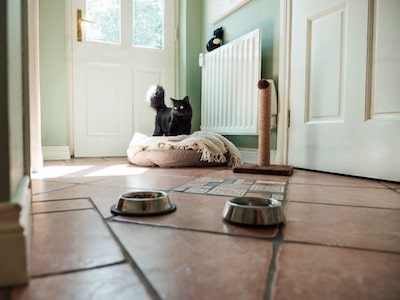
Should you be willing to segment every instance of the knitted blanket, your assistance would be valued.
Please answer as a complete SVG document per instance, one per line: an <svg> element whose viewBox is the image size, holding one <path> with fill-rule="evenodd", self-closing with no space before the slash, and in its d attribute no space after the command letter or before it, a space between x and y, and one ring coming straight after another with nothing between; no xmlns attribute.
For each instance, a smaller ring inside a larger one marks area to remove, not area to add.
<svg viewBox="0 0 400 300"><path fill-rule="evenodd" d="M190 135L168 136L163 136L149 137L143 134L136 132L133 137L127 150L127 155L129 160L142 151L178 149L181 150L194 150L198 153L202 153L200 160L212 163L223 163L227 162L229 166L235 166L241 164L241 156L239 151L233 143L218 133L202 131L197 131Z"/></svg>

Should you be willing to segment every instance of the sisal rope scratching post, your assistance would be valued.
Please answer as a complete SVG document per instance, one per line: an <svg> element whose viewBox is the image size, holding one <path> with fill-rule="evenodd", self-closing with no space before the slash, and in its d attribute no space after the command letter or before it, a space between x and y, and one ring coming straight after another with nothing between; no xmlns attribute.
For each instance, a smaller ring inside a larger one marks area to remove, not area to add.
<svg viewBox="0 0 400 300"><path fill-rule="evenodd" d="M258 165L262 167L270 166L270 143L271 135L270 137L271 119L271 85L265 80L261 80L258 82L259 96L259 119L258 123L259 139L259 154Z"/></svg>
<svg viewBox="0 0 400 300"><path fill-rule="evenodd" d="M259 97L259 114L258 129L259 133L258 146L259 157L258 161L258 165L252 164L244 164L234 167L232 172L241 173L265 174L267 175L284 175L289 176L293 174L293 167L286 165L271 165L270 162L271 122L271 86L265 78L258 81Z"/></svg>

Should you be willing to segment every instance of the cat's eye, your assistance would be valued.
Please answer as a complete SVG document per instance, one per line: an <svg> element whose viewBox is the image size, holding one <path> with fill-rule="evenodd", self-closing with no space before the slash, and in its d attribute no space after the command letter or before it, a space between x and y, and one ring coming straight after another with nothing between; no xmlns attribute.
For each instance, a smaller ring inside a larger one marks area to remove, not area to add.
<svg viewBox="0 0 400 300"><path fill-rule="evenodd" d="M178 109L175 105L174 108L174 110L177 110Z"/></svg>
<svg viewBox="0 0 400 300"><path fill-rule="evenodd" d="M184 106L180 106L180 109L184 109Z"/></svg>

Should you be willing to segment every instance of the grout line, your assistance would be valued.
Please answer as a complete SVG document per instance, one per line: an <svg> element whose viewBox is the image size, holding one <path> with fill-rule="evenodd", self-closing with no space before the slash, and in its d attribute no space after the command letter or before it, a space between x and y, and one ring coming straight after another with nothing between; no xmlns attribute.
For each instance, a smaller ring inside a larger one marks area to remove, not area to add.
<svg viewBox="0 0 400 300"><path fill-rule="evenodd" d="M274 285L277 269L277 260L280 248L283 243L283 239L282 234L280 229L277 238L276 236L272 244L273 246L273 250L269 267L267 275L267 279L265 287L264 296L263 300L268 300L272 299L272 292Z"/></svg>
<svg viewBox="0 0 400 300"><path fill-rule="evenodd" d="M331 184L327 184L309 183L293 182L289 182L290 185L294 185L313 186L327 187L340 188L349 188L368 189L379 189L381 190L386 189L390 189L390 187L388 187L378 182L381 186L376 186L374 187L362 185L351 185Z"/></svg>
<svg viewBox="0 0 400 300"><path fill-rule="evenodd" d="M379 207L369 206L354 205L346 204L325 203L321 202L311 202L299 201L291 200L287 202L290 203L298 203L314 205L323 205L330 206L343 207L362 208L373 209L392 210L400 210L400 207L398 208Z"/></svg>
<svg viewBox="0 0 400 300"><path fill-rule="evenodd" d="M319 243L315 242L308 242L304 241L288 240L287 241L283 240L282 244L297 244L313 246L329 247L334 248L351 250L364 251L389 254L400 255L400 252L391 251L387 250L382 250L365 248L355 247L342 245L326 244Z"/></svg>
<svg viewBox="0 0 400 300"><path fill-rule="evenodd" d="M39 215L43 214L58 213L72 212L88 210L94 210L94 208L93 207L89 207L87 208L74 208L76 209L70 208L72 209L55 210L39 212L32 212L31 215Z"/></svg>
<svg viewBox="0 0 400 300"><path fill-rule="evenodd" d="M60 188L52 189L48 191L40 192L36 193L32 193L32 196L36 196L50 193L63 190L66 189L72 188L82 184L76 183L68 183L71 185L64 187ZM60 183L65 183L63 182L57 182Z"/></svg>
<svg viewBox="0 0 400 300"><path fill-rule="evenodd" d="M285 223L278 225L278 232L276 236L273 241L273 251L268 271L264 294L264 300L268 300L272 299L272 294L277 271L278 270L277 265L277 261L279 252L281 247L284 242L282 229ZM285 207L288 202L287 198L287 194L289 183L289 179L287 179L283 193L284 197L282 201L281 200L282 205L282 209L284 212Z"/></svg>
<svg viewBox="0 0 400 300"><path fill-rule="evenodd" d="M40 274L41 275L32 275L31 274L30 279L35 279L48 277L76 273L99 269L118 265L126 264L129 263L125 260L121 260L121 261L105 264L97 266L81 268L69 270L53 272Z"/></svg>
<svg viewBox="0 0 400 300"><path fill-rule="evenodd" d="M56 202L59 201L70 201L85 200L89 200L87 196L83 196L81 197L64 198L48 199L42 200L32 201L33 204L36 203Z"/></svg>
<svg viewBox="0 0 400 300"><path fill-rule="evenodd" d="M310 202L300 201L296 201L290 200L292 201L288 201L288 203L298 203L314 205L321 205L332 206L343 207L362 208L378 209L393 210L400 210L400 208L390 207L385 207L367 206L356 205L344 204L331 203L317 202Z"/></svg>
<svg viewBox="0 0 400 300"><path fill-rule="evenodd" d="M118 245L123 255L131 267L133 271L138 277L147 291L151 295L153 299L161 299L161 297L154 286L141 269L130 254L121 241L112 229L108 221L109 220L104 219L101 213L91 198L89 196L89 200L93 206L95 211L98 213L103 222L106 226L114 240Z"/></svg>

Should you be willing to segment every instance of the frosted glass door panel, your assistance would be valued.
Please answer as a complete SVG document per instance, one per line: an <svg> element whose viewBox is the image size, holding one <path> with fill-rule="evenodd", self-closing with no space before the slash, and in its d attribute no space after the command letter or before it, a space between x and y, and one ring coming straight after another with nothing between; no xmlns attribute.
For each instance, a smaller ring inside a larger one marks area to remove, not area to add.
<svg viewBox="0 0 400 300"><path fill-rule="evenodd" d="M133 12L134 42L134 46L154 48L159 49L163 49L164 45L164 0L134 0Z"/></svg>
<svg viewBox="0 0 400 300"><path fill-rule="evenodd" d="M95 23L85 23L87 37L87 41L121 44L121 5L120 0L87 0L86 7L86 15L87 19Z"/></svg>

